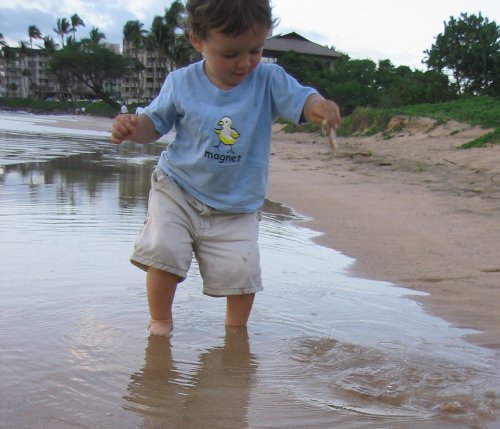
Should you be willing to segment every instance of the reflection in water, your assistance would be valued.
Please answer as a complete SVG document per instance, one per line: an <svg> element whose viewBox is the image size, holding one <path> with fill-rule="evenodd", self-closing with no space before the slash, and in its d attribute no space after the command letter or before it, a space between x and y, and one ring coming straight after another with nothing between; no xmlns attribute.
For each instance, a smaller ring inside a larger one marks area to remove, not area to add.
<svg viewBox="0 0 500 429"><path fill-rule="evenodd" d="M416 293L385 283L347 277L344 272L352 260L336 251L313 244L317 233L296 225L302 219L278 203L266 202L260 239L265 290L258 295L247 333L224 331L224 300L209 299L202 294L196 265L177 292L174 307L176 326L172 339L147 338L147 308L143 273L127 262L145 214L151 173L162 145L116 147L105 143L102 136L29 134L23 121L23 132L0 133L0 348L0 426L8 429L81 427L130 429L141 427L288 428L414 428L421 429L498 428L500 380L497 352L467 344L459 337L469 331L453 328L442 320L423 313L418 303L403 296Z"/></svg>
<svg viewBox="0 0 500 429"><path fill-rule="evenodd" d="M201 353L197 362L190 362L191 370L186 373L179 369L172 355L171 340L154 336L149 337L145 353L145 364L140 372L132 374L124 407L140 414L144 418L141 427L146 429L162 427L168 427L180 429L197 428L213 428L242 429L248 427L247 418L248 405L253 384L256 362L249 349L248 334L246 328L227 328L223 345L210 348Z"/></svg>

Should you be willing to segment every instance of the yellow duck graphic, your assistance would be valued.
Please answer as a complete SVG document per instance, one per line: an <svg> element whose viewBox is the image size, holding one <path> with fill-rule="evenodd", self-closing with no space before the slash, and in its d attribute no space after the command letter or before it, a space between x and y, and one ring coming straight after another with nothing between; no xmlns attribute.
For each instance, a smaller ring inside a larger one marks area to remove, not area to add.
<svg viewBox="0 0 500 429"><path fill-rule="evenodd" d="M229 152L234 153L231 146L235 143L236 139L240 137L238 131L232 128L232 119L229 117L224 117L217 123L221 128L214 129L214 133L218 134L219 143L213 147L219 148L221 143L229 147Z"/></svg>

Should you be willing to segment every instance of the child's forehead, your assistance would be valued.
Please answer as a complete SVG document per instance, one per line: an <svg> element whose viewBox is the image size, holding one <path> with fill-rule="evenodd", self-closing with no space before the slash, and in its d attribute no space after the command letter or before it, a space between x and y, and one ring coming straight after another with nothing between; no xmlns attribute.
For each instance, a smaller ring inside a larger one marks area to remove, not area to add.
<svg viewBox="0 0 500 429"><path fill-rule="evenodd" d="M269 30L263 26L255 26L257 27L252 27L247 30L240 33L234 34L229 34L225 33L223 29L219 28L213 28L208 30L206 39L211 39L219 41L223 41L228 44L237 44L242 42L246 42L250 43L254 42L258 44L259 43L264 41L268 37Z"/></svg>

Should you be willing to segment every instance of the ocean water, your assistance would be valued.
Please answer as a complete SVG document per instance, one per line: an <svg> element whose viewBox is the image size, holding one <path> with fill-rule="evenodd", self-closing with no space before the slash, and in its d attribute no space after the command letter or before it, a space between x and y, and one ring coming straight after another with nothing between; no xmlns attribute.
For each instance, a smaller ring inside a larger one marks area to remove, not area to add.
<svg viewBox="0 0 500 429"><path fill-rule="evenodd" d="M333 428L500 428L500 390L499 353L466 343L461 336L469 333L425 312L410 296L418 293L388 283L350 277L347 272L354 259L314 242L320 233L307 228L306 218L278 202L265 201L260 240L265 291L258 293L248 329L224 329L225 300L203 296L196 263L186 281L179 286L174 305L175 331L171 339L147 336L148 315L143 273L127 261L145 216L150 176L158 155L171 136L154 145L140 146L127 143L117 147L108 143L108 132L95 126L92 118L43 116L1 112L0 123L0 427L5 428Z"/></svg>

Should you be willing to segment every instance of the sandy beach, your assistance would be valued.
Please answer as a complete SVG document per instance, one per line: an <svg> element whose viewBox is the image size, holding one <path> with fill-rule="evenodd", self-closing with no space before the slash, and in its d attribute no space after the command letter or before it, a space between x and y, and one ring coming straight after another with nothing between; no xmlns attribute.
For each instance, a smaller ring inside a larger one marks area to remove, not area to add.
<svg viewBox="0 0 500 429"><path fill-rule="evenodd" d="M482 346L500 348L500 181L500 145L479 149L457 149L460 145L489 130L453 122L439 125L427 118L409 120L401 118L394 121L395 131L389 139L382 136L338 138L338 151L333 154L326 139L319 135L283 133L278 125L274 130L270 179L269 198L282 203L311 218L310 227L324 233L318 241L356 259L351 272L365 278L388 281L400 286L426 292L428 296L417 298L427 311L444 318L457 326L480 330L467 339Z"/></svg>

